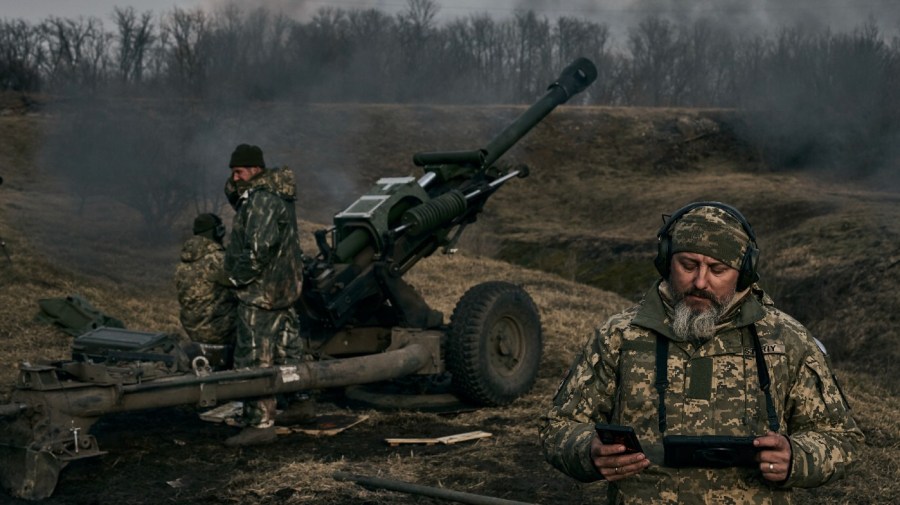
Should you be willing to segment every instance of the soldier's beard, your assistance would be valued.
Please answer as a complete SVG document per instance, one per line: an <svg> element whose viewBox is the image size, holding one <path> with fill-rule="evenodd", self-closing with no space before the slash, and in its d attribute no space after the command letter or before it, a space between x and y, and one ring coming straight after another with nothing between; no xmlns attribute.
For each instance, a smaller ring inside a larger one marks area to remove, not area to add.
<svg viewBox="0 0 900 505"><path fill-rule="evenodd" d="M674 307L674 316L672 324L672 329L676 336L693 342L697 345L701 345L712 339L715 334L717 325L725 307L729 304L735 293L730 294L725 300L719 300L712 293L698 290L693 290L678 294L678 300ZM711 305L705 310L694 310L684 301L687 295L701 296L711 301Z"/></svg>

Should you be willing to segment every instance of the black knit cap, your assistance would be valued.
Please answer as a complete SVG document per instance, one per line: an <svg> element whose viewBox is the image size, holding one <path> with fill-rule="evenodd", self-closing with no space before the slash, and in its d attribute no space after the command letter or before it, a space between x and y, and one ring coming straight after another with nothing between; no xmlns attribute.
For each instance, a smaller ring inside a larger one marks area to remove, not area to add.
<svg viewBox="0 0 900 505"><path fill-rule="evenodd" d="M258 167L265 168L265 164L261 148L255 145L243 144L239 144L235 149L231 155L229 166L230 168L239 167Z"/></svg>
<svg viewBox="0 0 900 505"><path fill-rule="evenodd" d="M193 233L197 235L213 229L222 224L221 220L217 215L209 213L205 213L197 216L194 221L193 226Z"/></svg>

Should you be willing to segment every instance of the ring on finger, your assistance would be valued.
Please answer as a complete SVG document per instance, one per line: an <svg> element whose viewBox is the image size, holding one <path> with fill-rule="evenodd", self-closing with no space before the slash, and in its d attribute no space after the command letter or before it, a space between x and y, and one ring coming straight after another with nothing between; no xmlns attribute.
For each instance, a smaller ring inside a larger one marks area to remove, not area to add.
<svg viewBox="0 0 900 505"><path fill-rule="evenodd" d="M618 474L619 472L619 467L615 467L614 472L614 473Z"/></svg>
<svg viewBox="0 0 900 505"><path fill-rule="evenodd" d="M774 467L773 463L769 463L769 470L771 473L774 469Z"/></svg>

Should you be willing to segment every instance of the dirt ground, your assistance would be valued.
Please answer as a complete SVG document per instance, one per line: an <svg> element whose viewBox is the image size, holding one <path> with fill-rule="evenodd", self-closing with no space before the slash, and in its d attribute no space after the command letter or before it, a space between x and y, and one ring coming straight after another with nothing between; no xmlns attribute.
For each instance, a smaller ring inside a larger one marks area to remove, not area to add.
<svg viewBox="0 0 900 505"><path fill-rule="evenodd" d="M348 409L336 404L320 404L321 413L368 416L367 420L336 435L321 438L297 433L282 435L274 445L225 451L221 442L239 429L201 421L193 408L176 408L111 416L97 425L94 431L107 455L73 464L62 472L55 495L41 503L55 504L260 503L380 503L432 503L422 498L390 491L369 491L358 485L328 479L330 473L341 471L442 487L442 479L450 489L524 501L579 503L582 494L570 484L548 471L543 478L519 479L515 468L498 468L495 461L480 456L486 446L496 449L501 443L519 465L532 468L544 466L535 431L517 426L522 420L501 409L474 413L389 413L357 408ZM483 430L493 434L491 438L448 445L387 445L385 438L429 438ZM271 487L266 474L281 481L283 486ZM477 479L480 472L491 472L491 479Z"/></svg>

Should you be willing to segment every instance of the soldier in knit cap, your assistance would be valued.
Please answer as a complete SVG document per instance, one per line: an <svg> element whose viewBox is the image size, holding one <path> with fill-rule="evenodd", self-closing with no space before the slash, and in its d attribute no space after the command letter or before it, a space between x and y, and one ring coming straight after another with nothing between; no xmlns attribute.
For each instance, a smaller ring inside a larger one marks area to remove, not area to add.
<svg viewBox="0 0 900 505"><path fill-rule="evenodd" d="M754 231L736 208L717 202L696 202L674 212L659 231L656 267L661 276L639 304L613 316L588 339L556 393L548 413L541 420L540 436L546 459L559 470L583 482L607 480L608 503L730 503L753 504L791 503L791 488L818 486L845 476L864 440L826 359L824 348L799 322L777 309L758 283L758 250ZM642 447L633 453L617 442L603 444L597 434L597 423L632 427Z"/></svg>
<svg viewBox="0 0 900 505"><path fill-rule="evenodd" d="M176 266L175 281L180 310L180 321L189 338L196 342L220 345L233 345L235 336L236 310L237 301L232 291L216 282L223 275L225 251L223 241L226 231L221 219L217 214L205 213L197 216L193 224L193 236L184 243L180 255L181 262Z"/></svg>
<svg viewBox="0 0 900 505"><path fill-rule="evenodd" d="M238 299L237 316L237 338L234 353L234 368L263 367L300 362L303 358L303 349L295 303L300 298L302 279L302 258L295 207L296 191L293 174L289 168L266 168L261 147L240 143L230 157L231 174L224 191L236 212L225 257L225 275L221 283L232 288ZM238 434L225 441L227 446L240 446L272 442L277 436L275 429L276 398L272 396L245 401L243 417L246 427Z"/></svg>

